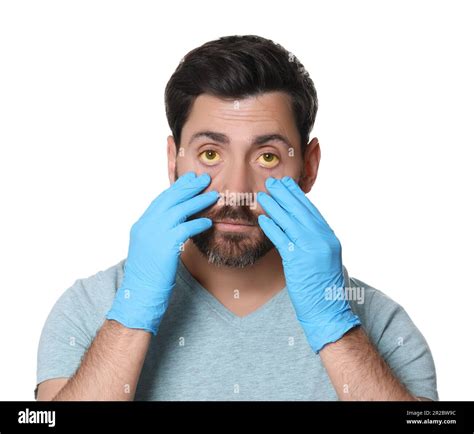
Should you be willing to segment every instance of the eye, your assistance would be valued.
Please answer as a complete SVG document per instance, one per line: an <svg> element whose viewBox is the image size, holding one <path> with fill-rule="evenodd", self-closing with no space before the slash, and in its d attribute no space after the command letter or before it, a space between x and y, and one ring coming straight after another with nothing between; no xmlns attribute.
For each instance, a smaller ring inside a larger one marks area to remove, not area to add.
<svg viewBox="0 0 474 434"><path fill-rule="evenodd" d="M217 151L211 150L210 149L204 151L199 154L199 159L204 163L209 165L213 165L220 161L220 157Z"/></svg>
<svg viewBox="0 0 474 434"><path fill-rule="evenodd" d="M264 153L259 156L259 157L257 161L263 166L266 168L272 168L276 166L279 162L280 160L278 156L272 153Z"/></svg>

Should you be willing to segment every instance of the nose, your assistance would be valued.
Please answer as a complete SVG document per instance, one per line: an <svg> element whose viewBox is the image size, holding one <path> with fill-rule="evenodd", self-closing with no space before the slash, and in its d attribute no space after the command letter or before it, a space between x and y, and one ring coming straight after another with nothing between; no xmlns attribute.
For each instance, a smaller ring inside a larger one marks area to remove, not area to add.
<svg viewBox="0 0 474 434"><path fill-rule="evenodd" d="M215 189L221 193L225 193L225 191L237 193L256 193L259 191L266 191L265 184L266 175L260 171L256 171L247 161L238 159L238 161L232 161L232 163L225 166L217 173L213 174L210 189Z"/></svg>

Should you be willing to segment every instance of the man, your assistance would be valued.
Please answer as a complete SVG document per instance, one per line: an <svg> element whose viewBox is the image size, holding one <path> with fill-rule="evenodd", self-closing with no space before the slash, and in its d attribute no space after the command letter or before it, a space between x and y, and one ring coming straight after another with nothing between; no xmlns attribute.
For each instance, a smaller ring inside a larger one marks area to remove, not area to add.
<svg viewBox="0 0 474 434"><path fill-rule="evenodd" d="M132 227L127 258L103 272L75 282L56 303L44 327L38 351L38 400L438 400L435 370L428 344L402 308L381 292L349 276L342 263L340 242L315 205L306 196L316 180L320 158L320 147L317 139L308 140L317 113L317 95L312 81L298 59L279 45L258 36L232 36L209 42L187 54L171 77L165 92L167 117L172 133L168 138L168 169L171 186L159 195Z"/></svg>

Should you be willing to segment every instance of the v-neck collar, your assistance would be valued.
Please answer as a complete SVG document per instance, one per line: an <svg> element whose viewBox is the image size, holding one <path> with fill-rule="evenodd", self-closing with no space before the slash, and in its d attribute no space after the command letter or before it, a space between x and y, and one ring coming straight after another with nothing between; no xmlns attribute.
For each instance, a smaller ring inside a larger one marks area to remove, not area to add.
<svg viewBox="0 0 474 434"><path fill-rule="evenodd" d="M242 317L235 314L227 308L213 295L206 289L194 278L180 258L179 257L178 272L178 276L182 279L190 293L196 296L209 305L212 310L225 320L234 326L239 329L249 327L256 322L271 309L276 305L288 297L286 286L284 287L263 304L253 311Z"/></svg>
<svg viewBox="0 0 474 434"><path fill-rule="evenodd" d="M275 306L285 301L290 301L286 286L274 295L262 305L250 313L242 317L235 314L227 308L195 279L186 267L181 258L179 258L177 274L185 284L185 287L192 296L196 296L209 305L212 310L225 320L234 326L239 329L250 327ZM350 278L346 268L343 264L344 284L346 288L350 287Z"/></svg>

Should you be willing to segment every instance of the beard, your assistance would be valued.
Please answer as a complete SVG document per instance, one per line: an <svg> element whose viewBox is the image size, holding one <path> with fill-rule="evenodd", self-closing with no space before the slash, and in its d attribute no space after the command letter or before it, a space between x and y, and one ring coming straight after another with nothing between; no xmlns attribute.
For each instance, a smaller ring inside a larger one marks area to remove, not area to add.
<svg viewBox="0 0 474 434"><path fill-rule="evenodd" d="M221 207L197 214L192 217L207 217L214 221L219 220L237 220L244 224L253 225L253 228L247 232L231 232L219 231L213 225L210 229L190 238L201 253L207 258L208 262L220 266L239 268L243 268L253 265L259 259L268 253L275 246L258 225L258 218L248 206L229 206L225 205Z"/></svg>

